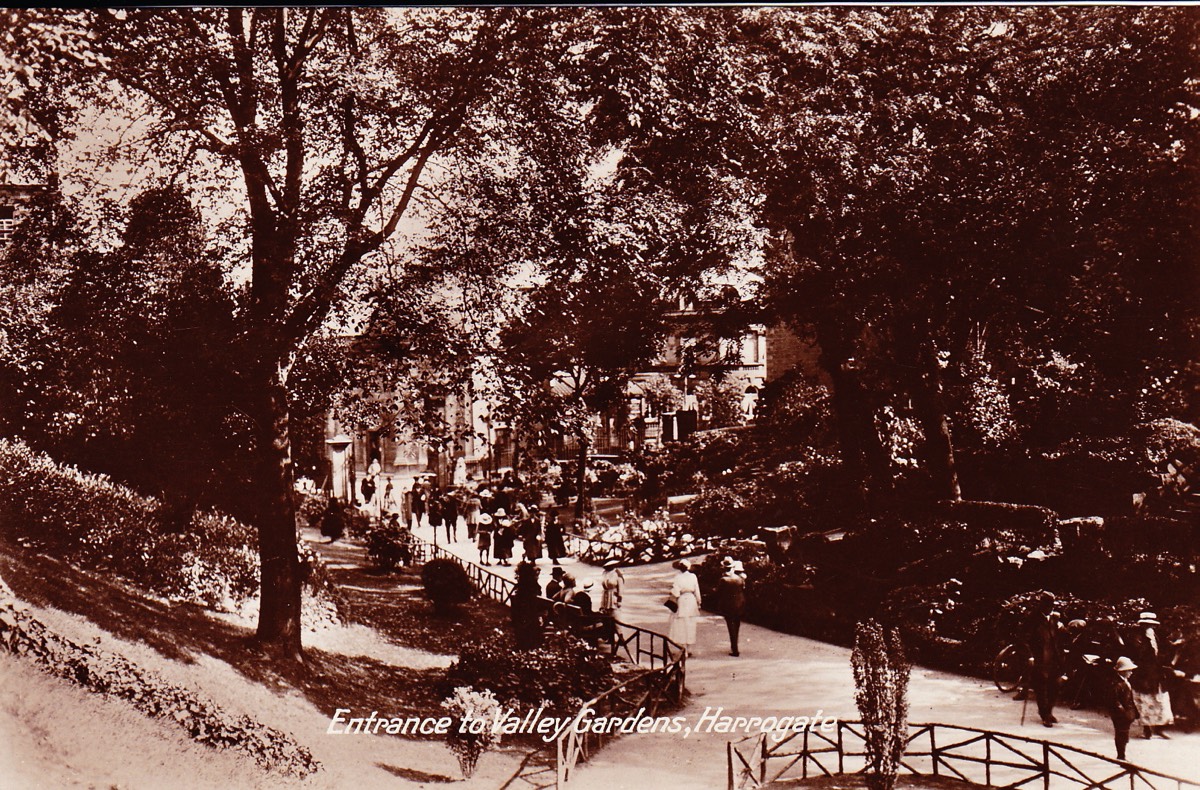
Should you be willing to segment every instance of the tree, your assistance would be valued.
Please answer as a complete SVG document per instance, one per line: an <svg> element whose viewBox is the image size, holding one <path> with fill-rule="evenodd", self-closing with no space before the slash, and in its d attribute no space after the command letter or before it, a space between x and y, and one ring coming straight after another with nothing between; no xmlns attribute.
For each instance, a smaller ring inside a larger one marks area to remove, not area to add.
<svg viewBox="0 0 1200 790"><path fill-rule="evenodd" d="M50 306L41 329L40 365L27 373L24 385L25 439L65 462L109 473L178 507L177 524L187 524L196 505L215 505L212 493L236 481L244 464L238 441L246 438L228 394L234 381L223 356L237 343L238 331L218 263L208 249L198 213L180 190L155 188L132 198L120 246L107 253L80 250L53 267L40 260L54 240L48 234L43 245L10 250L10 262L38 269L52 286L43 299Z"/></svg>
<svg viewBox="0 0 1200 790"><path fill-rule="evenodd" d="M230 275L246 282L236 307L241 331L234 398L251 425L249 485L252 519L259 532L262 590L258 638L280 656L300 657L300 582L291 491L288 381L297 349L354 290L354 274L380 252L412 209L432 163L480 140L513 91L501 81L522 79L532 94L552 81L551 27L540 12L487 9L460 12L258 8L63 12L52 15L46 47L67 39L84 51L43 64L42 86L78 85L78 101L65 107L99 106L137 116L146 146L139 152L155 160L161 173L177 172L217 189L237 214L231 224L244 234L245 266Z"/></svg>
<svg viewBox="0 0 1200 790"><path fill-rule="evenodd" d="M1195 211L1195 13L1173 9L905 9L840 12L762 12L748 17L747 34L758 46L763 112L756 113L763 150L752 175L764 186L763 220L775 233L775 261L767 286L780 315L812 325L832 380L844 454L879 493L890 487L891 472L872 423L891 393L909 397L923 437L918 458L935 499L959 496L951 427L956 380L967 370L979 337L986 336L992 361L1006 371L1037 364L1021 352L1071 349L1070 359L1086 357L1118 391L1137 392L1165 357L1183 358L1193 340L1184 318L1191 310L1168 282L1194 293L1195 268L1179 267L1193 241L1193 223L1182 218ZM1104 430L1132 416L1127 402L1106 410Z"/></svg>

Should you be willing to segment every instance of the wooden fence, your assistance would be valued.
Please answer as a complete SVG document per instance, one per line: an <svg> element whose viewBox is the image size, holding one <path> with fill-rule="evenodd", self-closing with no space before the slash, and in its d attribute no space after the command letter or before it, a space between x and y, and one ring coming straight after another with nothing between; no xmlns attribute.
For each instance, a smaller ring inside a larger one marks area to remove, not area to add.
<svg viewBox="0 0 1200 790"><path fill-rule="evenodd" d="M938 723L909 724L908 745L900 767L901 773L947 777L989 787L1008 788L1126 788L1133 790L1200 790L1200 783L1168 775L1074 747L1014 735ZM760 733L727 743L727 790L747 790L782 785L811 777L864 772L866 767L865 735L862 723L839 721L827 730L818 727L793 733Z"/></svg>
<svg viewBox="0 0 1200 790"><path fill-rule="evenodd" d="M565 788L578 763L587 759L620 733L593 733L583 727L583 722L599 716L607 718L642 715L654 718L664 703L679 704L685 692L686 656L681 647L660 633L618 620L615 625L614 657L644 669L583 704L575 718L581 725L567 728L556 740L556 787ZM483 594L508 606L516 586L514 581L486 568L465 560L442 547L414 537L412 549L413 562L422 563L439 558L448 559L460 565ZM543 598L543 604L549 608L551 600Z"/></svg>

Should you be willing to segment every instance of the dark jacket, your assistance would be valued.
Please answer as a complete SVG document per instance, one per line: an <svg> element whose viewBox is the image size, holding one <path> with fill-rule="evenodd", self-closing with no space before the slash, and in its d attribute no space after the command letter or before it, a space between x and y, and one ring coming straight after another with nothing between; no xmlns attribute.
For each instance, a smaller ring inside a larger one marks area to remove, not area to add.
<svg viewBox="0 0 1200 790"><path fill-rule="evenodd" d="M1130 684L1118 675L1113 682L1109 710L1111 720L1116 724L1127 726L1139 717Z"/></svg>
<svg viewBox="0 0 1200 790"><path fill-rule="evenodd" d="M726 617L740 617L744 614L745 602L745 579L735 574L725 574L718 580L718 599L720 606L720 613Z"/></svg>

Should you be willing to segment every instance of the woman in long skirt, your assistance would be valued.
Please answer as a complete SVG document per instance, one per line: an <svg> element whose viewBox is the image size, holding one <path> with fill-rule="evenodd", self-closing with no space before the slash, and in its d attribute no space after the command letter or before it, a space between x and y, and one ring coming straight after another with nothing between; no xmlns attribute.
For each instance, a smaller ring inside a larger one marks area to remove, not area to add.
<svg viewBox="0 0 1200 790"><path fill-rule="evenodd" d="M700 586L697 577L691 572L689 563L685 560L680 560L673 565L679 572L673 580L671 591L671 598L677 606L670 616L668 634L671 640L683 647L685 656L690 654L696 641L696 627L701 600Z"/></svg>
<svg viewBox="0 0 1200 790"><path fill-rule="evenodd" d="M492 519L490 515L483 513L478 518L476 533L477 546L479 553L480 563L483 565L490 565L489 557L492 543L492 537L491 533Z"/></svg>

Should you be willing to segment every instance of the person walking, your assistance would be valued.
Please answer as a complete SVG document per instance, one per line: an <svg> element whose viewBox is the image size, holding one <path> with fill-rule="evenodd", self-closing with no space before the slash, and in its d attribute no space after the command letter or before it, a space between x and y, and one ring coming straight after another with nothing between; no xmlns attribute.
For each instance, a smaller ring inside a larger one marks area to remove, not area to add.
<svg viewBox="0 0 1200 790"><path fill-rule="evenodd" d="M492 543L491 527L492 521L491 517L485 513L480 515L477 523L476 538L481 565L490 565L489 557Z"/></svg>
<svg viewBox="0 0 1200 790"><path fill-rule="evenodd" d="M519 535L522 542L524 561L533 562L542 557L541 536L541 520L540 515L535 508L533 513L522 522L519 529Z"/></svg>
<svg viewBox="0 0 1200 790"><path fill-rule="evenodd" d="M1164 739L1170 739L1163 729L1173 723L1173 715L1169 695L1163 684L1164 674L1160 640L1157 629L1160 624L1154 612L1143 612L1139 615L1138 630L1131 640L1134 660L1137 666L1131 677L1131 684L1138 713L1138 723L1143 727L1143 737L1148 739L1156 735Z"/></svg>
<svg viewBox="0 0 1200 790"><path fill-rule="evenodd" d="M1126 750L1131 724L1139 717L1130 678L1138 666L1127 657L1121 656L1114 667L1116 677L1113 683L1109 712L1114 728L1114 740L1117 759L1126 760Z"/></svg>
<svg viewBox="0 0 1200 790"><path fill-rule="evenodd" d="M562 528L557 510L550 508L547 512L548 516L544 530L547 554L551 558L553 565L560 565L559 559L566 556Z"/></svg>
<svg viewBox="0 0 1200 790"><path fill-rule="evenodd" d="M494 537L494 555L499 565L508 566L512 557L516 534L512 521L506 514L504 508L497 509L496 527Z"/></svg>
<svg viewBox="0 0 1200 790"><path fill-rule="evenodd" d="M678 572L672 583L670 599L675 605L669 620L668 637L674 642L682 646L685 657L690 655L696 640L696 628L701 600L701 594L698 579L690 569L690 563L686 560L678 560L673 566Z"/></svg>
<svg viewBox="0 0 1200 790"><path fill-rule="evenodd" d="M1034 611L1030 614L1025 625L1024 639L1032 659L1032 686L1043 727L1052 727L1057 721L1053 714L1062 666L1062 651L1060 645L1061 620L1054 610L1055 599L1053 593L1043 590L1039 595Z"/></svg>
<svg viewBox="0 0 1200 790"><path fill-rule="evenodd" d="M464 516L467 530L467 536L468 540L474 539L481 514L483 510L482 501L477 492L472 490L466 500Z"/></svg>
<svg viewBox="0 0 1200 790"><path fill-rule="evenodd" d="M600 580L601 594L599 612L616 618L622 604L624 581L624 576L619 566L621 561L614 559L609 559L604 565L604 571Z"/></svg>
<svg viewBox="0 0 1200 790"><path fill-rule="evenodd" d="M445 526L446 536L446 543L457 542L459 514L460 508L458 494L456 490L450 489L443 498L443 518Z"/></svg>
<svg viewBox="0 0 1200 790"><path fill-rule="evenodd" d="M443 520L443 502L437 491L431 491L429 495L427 506L427 512L433 540L433 542L436 546L438 538L438 529L442 526Z"/></svg>
<svg viewBox="0 0 1200 790"><path fill-rule="evenodd" d="M724 572L718 583L718 591L720 610L726 622L730 644L730 656L739 657L739 635L741 622L745 606L745 594L746 576L742 562L725 557L722 564Z"/></svg>
<svg viewBox="0 0 1200 790"><path fill-rule="evenodd" d="M428 501L427 494L419 479L414 481L411 491L411 503L413 518L416 527L422 526L426 511Z"/></svg>
<svg viewBox="0 0 1200 790"><path fill-rule="evenodd" d="M385 477L385 484L381 506L382 510L390 514L395 512L398 506L395 495L395 486L394 488L392 477L389 475Z"/></svg>

